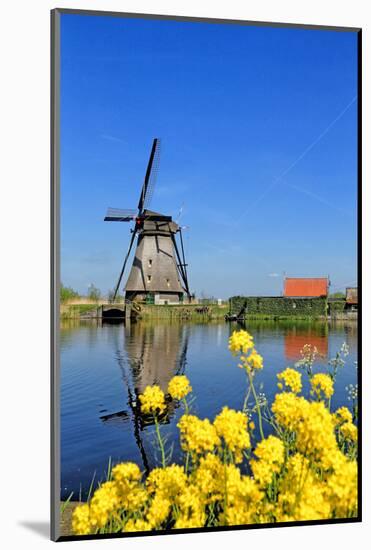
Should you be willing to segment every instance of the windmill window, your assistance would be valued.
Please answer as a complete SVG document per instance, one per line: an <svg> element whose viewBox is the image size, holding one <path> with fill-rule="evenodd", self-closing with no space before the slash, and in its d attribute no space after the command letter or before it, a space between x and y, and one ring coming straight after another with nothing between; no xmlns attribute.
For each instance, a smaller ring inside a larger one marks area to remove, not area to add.
<svg viewBox="0 0 371 550"><path fill-rule="evenodd" d="M169 288L170 286L170 279L168 278L166 278L166 283Z"/></svg>
<svg viewBox="0 0 371 550"><path fill-rule="evenodd" d="M150 275L148 275L147 278L147 282L150 283L151 281L152 276Z"/></svg>
<svg viewBox="0 0 371 550"><path fill-rule="evenodd" d="M152 267L152 259L149 259L148 262L148 266L151 267Z"/></svg>

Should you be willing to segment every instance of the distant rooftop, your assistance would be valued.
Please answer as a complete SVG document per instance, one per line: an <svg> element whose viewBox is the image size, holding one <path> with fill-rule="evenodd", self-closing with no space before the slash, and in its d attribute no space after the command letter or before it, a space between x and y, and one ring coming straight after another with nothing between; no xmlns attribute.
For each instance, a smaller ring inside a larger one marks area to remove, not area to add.
<svg viewBox="0 0 371 550"><path fill-rule="evenodd" d="M292 278L286 277L284 281L284 297L314 297L327 296L328 292L328 278Z"/></svg>

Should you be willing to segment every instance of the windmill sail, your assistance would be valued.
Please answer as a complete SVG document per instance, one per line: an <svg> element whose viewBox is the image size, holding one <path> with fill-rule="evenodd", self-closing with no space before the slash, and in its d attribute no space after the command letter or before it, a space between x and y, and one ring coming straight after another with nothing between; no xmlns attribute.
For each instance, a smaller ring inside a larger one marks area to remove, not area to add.
<svg viewBox="0 0 371 550"><path fill-rule="evenodd" d="M131 221L136 218L136 211L132 209L126 209L108 208L107 211L104 221L110 221L127 222Z"/></svg>
<svg viewBox="0 0 371 550"><path fill-rule="evenodd" d="M139 213L142 213L144 209L148 207L153 194L154 186L156 180L159 164L159 160L160 142L158 138L153 139L153 143L150 156L140 197L138 204Z"/></svg>

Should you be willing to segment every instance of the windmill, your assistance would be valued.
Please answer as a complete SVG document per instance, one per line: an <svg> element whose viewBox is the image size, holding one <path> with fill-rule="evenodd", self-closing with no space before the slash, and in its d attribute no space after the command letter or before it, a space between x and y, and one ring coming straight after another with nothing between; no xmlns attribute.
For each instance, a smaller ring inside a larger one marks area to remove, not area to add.
<svg viewBox="0 0 371 550"><path fill-rule="evenodd" d="M183 300L185 293L190 299L190 295L182 234L182 227L173 221L171 217L148 209L153 194L159 163L159 156L160 144L159 139L154 138L147 168L138 203L138 210L109 208L103 221L126 222L134 222L134 227L131 231L131 237L127 253L115 288L113 300L116 298L129 258L134 243L137 236L136 250L131 269L124 289L126 299L133 301L142 301L166 304L178 303ZM175 236L179 235L180 249Z"/></svg>

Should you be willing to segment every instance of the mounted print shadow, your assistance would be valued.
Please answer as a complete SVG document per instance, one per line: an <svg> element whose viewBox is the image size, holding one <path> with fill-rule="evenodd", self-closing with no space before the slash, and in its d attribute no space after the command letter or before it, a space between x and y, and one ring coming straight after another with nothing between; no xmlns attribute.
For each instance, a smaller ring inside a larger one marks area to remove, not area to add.
<svg viewBox="0 0 371 550"><path fill-rule="evenodd" d="M359 230L360 199L361 29L95 12L60 9L52 11L52 345L52 540L68 540L360 521L360 338L361 306Z"/></svg>

